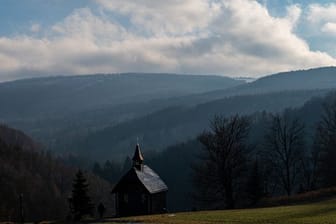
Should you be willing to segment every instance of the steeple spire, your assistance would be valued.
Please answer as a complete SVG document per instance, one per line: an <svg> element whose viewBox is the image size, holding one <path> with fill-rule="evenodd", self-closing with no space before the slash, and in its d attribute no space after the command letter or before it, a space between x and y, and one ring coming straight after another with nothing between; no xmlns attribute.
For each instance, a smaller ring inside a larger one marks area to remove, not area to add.
<svg viewBox="0 0 336 224"><path fill-rule="evenodd" d="M134 155L132 161L133 159L133 167L137 168L138 170L142 170L143 162L144 159L143 158L140 148L139 144L136 145L136 146Z"/></svg>

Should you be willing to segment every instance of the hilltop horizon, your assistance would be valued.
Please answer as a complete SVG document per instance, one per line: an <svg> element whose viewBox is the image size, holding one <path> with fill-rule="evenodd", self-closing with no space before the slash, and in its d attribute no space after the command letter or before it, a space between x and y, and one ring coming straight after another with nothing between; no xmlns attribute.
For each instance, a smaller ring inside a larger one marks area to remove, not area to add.
<svg viewBox="0 0 336 224"><path fill-rule="evenodd" d="M36 80L50 79L65 78L81 78L97 76L102 76L135 75L143 75L147 76L156 75L180 76L199 77L205 77L203 76L212 77L216 77L229 78L233 79L248 82L252 82L264 78L282 74L285 73L314 70L323 69L336 68L336 64L335 66L327 66L319 67L305 68L293 70L287 70L264 74L256 77L255 76L241 75L236 75L214 74L209 74L205 73L201 74L183 73L177 73L155 72L125 72L107 73L75 74L69 75L71 74L63 74L47 76L37 77L29 77L21 78L10 80L0 81L0 83L6 83L19 81Z"/></svg>

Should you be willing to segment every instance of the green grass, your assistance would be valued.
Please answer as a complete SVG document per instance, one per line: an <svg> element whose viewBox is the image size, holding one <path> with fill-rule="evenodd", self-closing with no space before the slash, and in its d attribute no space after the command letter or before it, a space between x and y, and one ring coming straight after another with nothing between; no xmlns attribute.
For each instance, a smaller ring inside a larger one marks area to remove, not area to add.
<svg viewBox="0 0 336 224"><path fill-rule="evenodd" d="M169 224L214 224L212 223L235 224L243 223L250 224L277 224L281 223L286 224L332 224L336 223L336 199L316 203L302 205L286 206L282 206L269 208L247 209L234 210L214 211L189 212L183 213L170 214L136 217L120 219L115 219L109 220L110 223L117 222L137 222L146 223Z"/></svg>

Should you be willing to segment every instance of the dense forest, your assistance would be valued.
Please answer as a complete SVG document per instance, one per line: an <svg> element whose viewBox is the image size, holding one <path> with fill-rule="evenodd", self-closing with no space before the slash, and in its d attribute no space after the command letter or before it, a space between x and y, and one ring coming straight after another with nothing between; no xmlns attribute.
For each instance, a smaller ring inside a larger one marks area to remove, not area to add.
<svg viewBox="0 0 336 224"><path fill-rule="evenodd" d="M45 152L38 148L36 143L27 136L21 132L4 126L0 126L0 217L0 221L18 221L20 216L20 206L19 199L22 194L22 204L25 221L32 221L60 219L64 220L69 212L68 198L71 192L73 179L78 167L64 165L61 159L54 158L50 153ZM90 184L90 194L95 204L103 201L109 209L109 214L113 214L113 199L110 194L111 186L108 182L94 175L88 171L86 174Z"/></svg>

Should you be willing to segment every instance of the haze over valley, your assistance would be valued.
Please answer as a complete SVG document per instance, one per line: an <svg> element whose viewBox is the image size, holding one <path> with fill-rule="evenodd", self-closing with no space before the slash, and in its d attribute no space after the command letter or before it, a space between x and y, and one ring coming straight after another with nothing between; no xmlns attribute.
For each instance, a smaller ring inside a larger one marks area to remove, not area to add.
<svg viewBox="0 0 336 224"><path fill-rule="evenodd" d="M117 160L129 154L137 138L148 150L161 151L166 147L195 137L206 127L209 120L217 114L231 115L235 114L250 115L257 112L280 112L287 108L298 108L302 106L313 97L321 97L333 90L336 85L335 67L329 67L302 71L281 73L264 77L248 83L230 78L217 76L198 76L167 74L143 74L97 75L73 77L59 77L31 79L1 83L0 88L1 118L3 122L13 127L23 130L32 136L49 150L56 153L75 153L99 160L108 156Z"/></svg>
<svg viewBox="0 0 336 224"><path fill-rule="evenodd" d="M56 0L3 0L0 9L0 223L186 223L190 224L217 223L336 223L336 34L336 3L330 0L184 0L140 0Z"/></svg>

